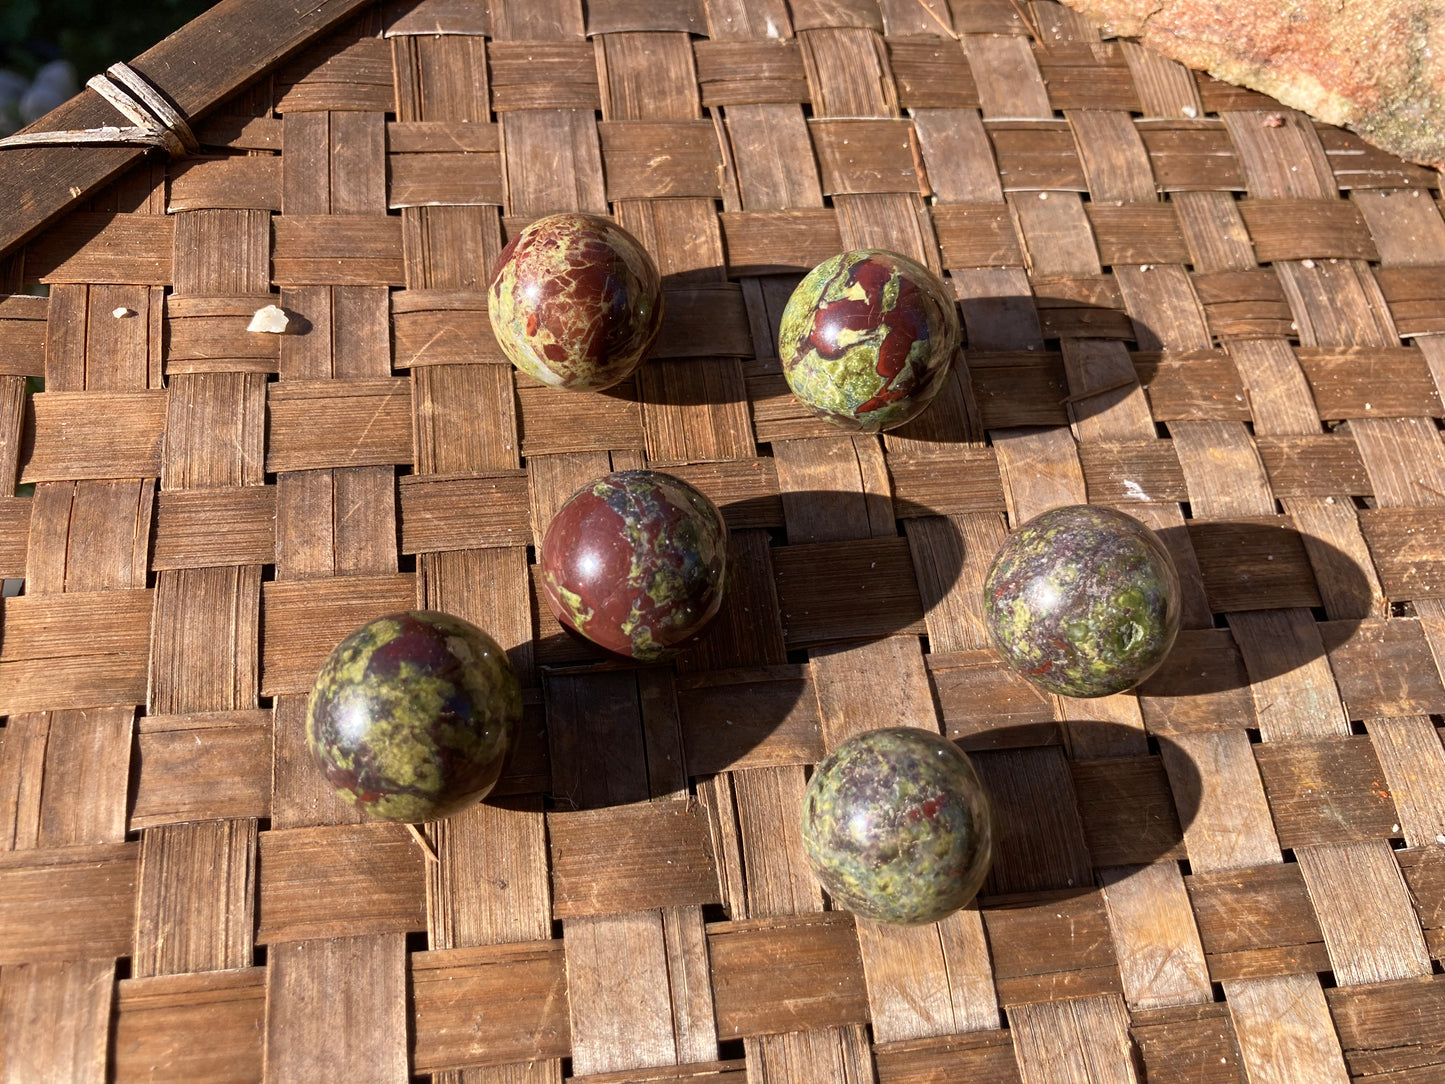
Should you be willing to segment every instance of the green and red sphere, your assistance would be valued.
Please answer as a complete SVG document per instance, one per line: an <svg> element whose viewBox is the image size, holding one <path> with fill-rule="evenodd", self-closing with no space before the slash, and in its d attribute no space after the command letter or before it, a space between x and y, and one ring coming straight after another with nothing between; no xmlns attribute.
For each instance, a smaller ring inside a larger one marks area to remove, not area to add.
<svg viewBox="0 0 1445 1084"><path fill-rule="evenodd" d="M935 732L907 726L862 732L844 741L816 766L805 791L802 815L802 838L811 869L836 903L860 916L884 923L916 925L936 921L966 905L982 885L992 859L994 834L991 807L969 759L957 746Z"/></svg>
<svg viewBox="0 0 1445 1084"><path fill-rule="evenodd" d="M654 344L661 326L663 303L659 273L649 254L633 236L608 218L568 212L544 217L523 228L504 248L489 286L488 315L498 344L516 368L547 385L574 390L600 390L620 382L640 366Z"/></svg>
<svg viewBox="0 0 1445 1084"><path fill-rule="evenodd" d="M414 823L448 816L487 796L499 779L522 718L521 684L504 652L491 637L464 620L432 610L387 614L363 625L338 644L321 668L308 702L307 741L316 765L342 796L374 819Z"/></svg>
<svg viewBox="0 0 1445 1084"><path fill-rule="evenodd" d="M872 433L897 428L918 415L945 386L961 336L956 308L943 283L925 267L899 254L863 249L837 255L814 268L797 287L785 307L780 323L779 356L785 377L795 396L817 415L848 430Z"/></svg>
<svg viewBox="0 0 1445 1084"><path fill-rule="evenodd" d="M1143 681L1158 668L1172 647L1180 625L1182 587L1168 550L1151 530L1133 517L1103 506L1078 505L1052 509L1023 524L1005 540L986 575L984 589L985 620L990 637L1005 663L1044 691L1072 697L1095 697L1121 692Z"/></svg>
<svg viewBox="0 0 1445 1084"><path fill-rule="evenodd" d="M543 597L560 623L611 652L648 662L662 658L707 626L721 606L726 572L727 530L720 512L706 496L685 481L656 470L615 471L581 488L569 498L546 529L539 557Z"/></svg>

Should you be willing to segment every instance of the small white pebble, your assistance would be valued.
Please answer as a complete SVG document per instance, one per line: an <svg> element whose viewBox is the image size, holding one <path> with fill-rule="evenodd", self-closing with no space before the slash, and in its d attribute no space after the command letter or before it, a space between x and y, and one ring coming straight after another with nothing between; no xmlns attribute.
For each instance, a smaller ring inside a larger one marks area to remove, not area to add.
<svg viewBox="0 0 1445 1084"><path fill-rule="evenodd" d="M1436 839L1437 843L1445 844L1445 834L1437 834Z"/></svg>
<svg viewBox="0 0 1445 1084"><path fill-rule="evenodd" d="M1180 110L1187 118L1195 118L1198 114L1196 109L1191 106L1185 106Z"/></svg>
<svg viewBox="0 0 1445 1084"><path fill-rule="evenodd" d="M112 311L112 316L118 319L131 317L136 315L135 311L126 307L117 307Z"/></svg>
<svg viewBox="0 0 1445 1084"><path fill-rule="evenodd" d="M1315 267L1315 262L1311 259L1306 259L1302 261L1302 266L1307 269L1311 269Z"/></svg>
<svg viewBox="0 0 1445 1084"><path fill-rule="evenodd" d="M1367 402L1365 405L1365 409L1367 410L1371 410L1372 408L1372 404Z"/></svg>
<svg viewBox="0 0 1445 1084"><path fill-rule="evenodd" d="M1335 502L1335 498L1331 497L1326 497L1323 502L1328 505L1333 505Z"/></svg>
<svg viewBox="0 0 1445 1084"><path fill-rule="evenodd" d="M1139 268L1139 272L1147 272L1152 270L1152 265L1148 264L1142 264Z"/></svg>
<svg viewBox="0 0 1445 1084"><path fill-rule="evenodd" d="M287 315L277 305L271 304L263 307L255 312L247 328L247 332L265 332L277 334L283 333L287 327L289 322Z"/></svg>
<svg viewBox="0 0 1445 1084"><path fill-rule="evenodd" d="M1401 826L1397 823L1392 825L1392 831L1397 833L1401 830Z"/></svg>
<svg viewBox="0 0 1445 1084"><path fill-rule="evenodd" d="M1048 196L1048 192L1039 192L1039 200L1047 200Z"/></svg>

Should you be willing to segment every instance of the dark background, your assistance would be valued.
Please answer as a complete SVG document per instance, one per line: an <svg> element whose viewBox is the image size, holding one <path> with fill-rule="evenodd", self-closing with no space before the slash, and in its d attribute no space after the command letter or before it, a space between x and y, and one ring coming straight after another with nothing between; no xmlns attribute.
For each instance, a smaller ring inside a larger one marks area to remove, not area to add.
<svg viewBox="0 0 1445 1084"><path fill-rule="evenodd" d="M76 68L80 85L113 62L132 59L214 4L214 0L0 0L0 65L30 79L41 65L54 59L68 59Z"/></svg>

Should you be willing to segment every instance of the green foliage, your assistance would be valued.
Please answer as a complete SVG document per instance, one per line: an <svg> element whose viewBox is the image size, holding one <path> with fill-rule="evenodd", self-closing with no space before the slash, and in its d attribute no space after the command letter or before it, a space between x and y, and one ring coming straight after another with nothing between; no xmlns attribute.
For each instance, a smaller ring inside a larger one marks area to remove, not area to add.
<svg viewBox="0 0 1445 1084"><path fill-rule="evenodd" d="M59 55L74 63L81 82L115 62L131 60L211 6L215 0L148 0L140 4L117 3L112 0L8 0L0 6L0 64L29 77L45 62Z"/></svg>

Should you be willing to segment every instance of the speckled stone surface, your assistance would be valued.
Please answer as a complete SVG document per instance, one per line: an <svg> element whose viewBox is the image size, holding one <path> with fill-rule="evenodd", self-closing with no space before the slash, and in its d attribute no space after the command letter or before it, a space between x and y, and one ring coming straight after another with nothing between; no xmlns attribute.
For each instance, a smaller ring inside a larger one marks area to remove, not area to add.
<svg viewBox="0 0 1445 1084"><path fill-rule="evenodd" d="M517 368L547 385L575 390L597 390L616 384L638 368L652 348L662 323L663 305L659 274L651 258L638 241L608 218L571 213L547 216L526 226L504 247L490 285L488 305L491 324L500 347Z"/></svg>
<svg viewBox="0 0 1445 1084"><path fill-rule="evenodd" d="M920 264L897 254L863 249L834 256L813 269L797 287L787 303L780 323L779 354L787 381L795 396L817 415L852 431L875 432L895 428L919 414L945 385L960 338L959 320L953 301L938 278Z"/></svg>
<svg viewBox="0 0 1445 1084"><path fill-rule="evenodd" d="M539 558L544 598L559 621L607 650L644 661L656 660L703 629L719 610L725 584L727 533L721 514L709 499L688 483L660 471L639 470L613 472L580 489L565 503L546 530Z"/></svg>
<svg viewBox="0 0 1445 1084"><path fill-rule="evenodd" d="M487 634L459 618L432 611L414 611L375 618L343 640L321 667L308 704L307 735L309 748L320 770L347 800L361 807L370 818L415 823L453 814L488 794L500 776L520 722L522 710L520 684L504 652Z"/></svg>
<svg viewBox="0 0 1445 1084"><path fill-rule="evenodd" d="M1039 515L1014 531L1000 548L984 581L985 620L992 640L1006 664L1046 691L1074 697L1094 697L1120 692L1142 682L1163 662L1178 633L1181 609L1179 577L1167 551L1154 533L1134 518L1106 507L1085 505L1061 507Z"/></svg>
<svg viewBox="0 0 1445 1084"><path fill-rule="evenodd" d="M805 792L801 830L808 861L819 881L838 904L863 917L886 923L915 925L935 921L968 904L982 884L992 859L993 827L991 806L970 761L960 749L937 733L905 726L864 732L845 741L816 766Z"/></svg>

